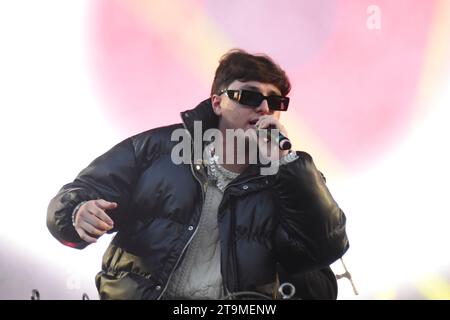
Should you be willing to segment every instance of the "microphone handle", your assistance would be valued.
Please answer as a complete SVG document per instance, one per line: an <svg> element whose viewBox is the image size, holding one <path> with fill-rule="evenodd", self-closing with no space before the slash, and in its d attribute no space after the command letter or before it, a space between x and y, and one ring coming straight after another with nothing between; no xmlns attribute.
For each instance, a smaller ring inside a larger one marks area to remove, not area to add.
<svg viewBox="0 0 450 320"><path fill-rule="evenodd" d="M290 150L292 146L292 145L289 139L280 131L279 134L279 136L277 140L280 150Z"/></svg>
<svg viewBox="0 0 450 320"><path fill-rule="evenodd" d="M277 142L280 149L281 150L290 150L292 147L292 145L289 139L279 130L278 129L279 132L278 136L274 136L276 135L272 132L272 129L277 129L275 126L270 126L267 128L272 139L273 139Z"/></svg>

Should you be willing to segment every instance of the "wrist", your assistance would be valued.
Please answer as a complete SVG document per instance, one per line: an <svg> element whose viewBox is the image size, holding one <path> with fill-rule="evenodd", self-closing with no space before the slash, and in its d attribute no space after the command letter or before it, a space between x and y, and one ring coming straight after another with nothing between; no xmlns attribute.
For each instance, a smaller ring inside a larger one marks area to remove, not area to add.
<svg viewBox="0 0 450 320"><path fill-rule="evenodd" d="M294 161L299 158L298 157L297 153L295 151L289 150L280 160L280 165L288 164L289 163Z"/></svg>
<svg viewBox="0 0 450 320"><path fill-rule="evenodd" d="M76 216L79 210L83 204L87 202L88 201L83 201L77 205L72 212L71 218L72 220L72 225L75 226L75 222Z"/></svg>
<svg viewBox="0 0 450 320"><path fill-rule="evenodd" d="M285 165L289 163L294 161L299 158L296 152L291 150L289 150L282 156L280 156L280 158L276 160L272 161L272 165L278 166ZM281 152L280 153L281 155Z"/></svg>

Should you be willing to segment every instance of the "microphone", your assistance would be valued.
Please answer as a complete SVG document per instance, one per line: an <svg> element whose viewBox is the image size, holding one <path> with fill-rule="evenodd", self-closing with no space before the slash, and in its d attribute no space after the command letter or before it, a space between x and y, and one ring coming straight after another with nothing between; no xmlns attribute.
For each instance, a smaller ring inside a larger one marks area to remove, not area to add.
<svg viewBox="0 0 450 320"><path fill-rule="evenodd" d="M278 145L281 151L282 150L290 150L292 146L292 145L289 139L278 129L279 133L278 131L278 135L276 135L273 129L277 129L275 126L272 125L267 128L269 135Z"/></svg>

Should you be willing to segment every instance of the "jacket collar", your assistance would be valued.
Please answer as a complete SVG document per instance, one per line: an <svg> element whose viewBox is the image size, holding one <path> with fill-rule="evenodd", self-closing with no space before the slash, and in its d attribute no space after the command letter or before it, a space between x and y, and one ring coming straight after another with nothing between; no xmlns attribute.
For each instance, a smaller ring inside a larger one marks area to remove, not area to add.
<svg viewBox="0 0 450 320"><path fill-rule="evenodd" d="M195 108L181 112L181 117L186 129L188 130L192 137L194 133L194 121L202 121L202 134L207 130L213 128L218 128L219 118L213 111L211 100L212 99L208 98L197 105Z"/></svg>

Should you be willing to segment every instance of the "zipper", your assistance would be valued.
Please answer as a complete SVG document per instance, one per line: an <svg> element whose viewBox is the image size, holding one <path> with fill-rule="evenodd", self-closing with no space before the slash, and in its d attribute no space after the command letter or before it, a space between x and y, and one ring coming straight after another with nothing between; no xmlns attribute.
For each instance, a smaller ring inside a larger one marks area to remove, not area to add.
<svg viewBox="0 0 450 320"><path fill-rule="evenodd" d="M186 249L189 245L196 233L198 229L198 224L195 230L186 244L183 249L179 257L178 258L176 263L169 276L165 286L161 293L158 297L157 300L160 300L163 295L167 289L169 283L173 274L181 259Z"/></svg>
<svg viewBox="0 0 450 320"><path fill-rule="evenodd" d="M191 242L195 235L198 229L198 222L193 233L183 248L183 249L177 260L177 261L171 272L165 285L164 288L156 300L160 300L163 295L167 289L168 285L170 282L171 278L179 263L185 251ZM202 183L196 175L193 169L193 165L191 162L190 166L191 172L194 177L200 185L200 186L202 190L202 203L200 208L202 208L203 204L205 201L205 195L207 183L208 182ZM184 128L188 131L188 132L190 136L190 134L185 125L183 121L183 124ZM192 135L191 138L192 140Z"/></svg>

